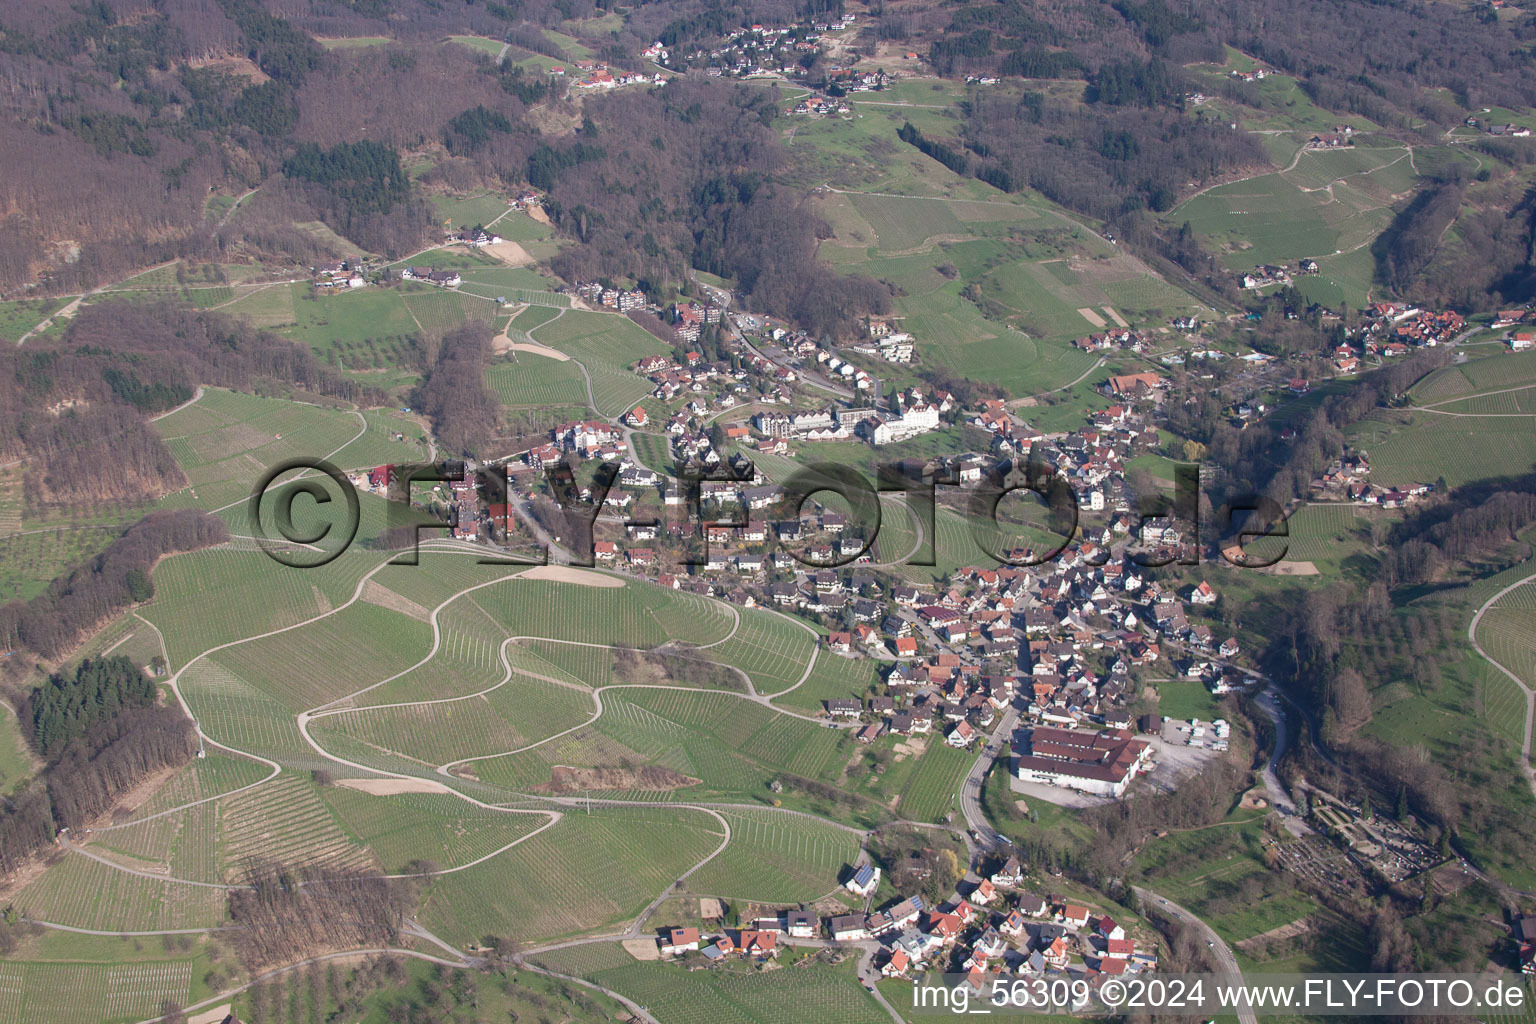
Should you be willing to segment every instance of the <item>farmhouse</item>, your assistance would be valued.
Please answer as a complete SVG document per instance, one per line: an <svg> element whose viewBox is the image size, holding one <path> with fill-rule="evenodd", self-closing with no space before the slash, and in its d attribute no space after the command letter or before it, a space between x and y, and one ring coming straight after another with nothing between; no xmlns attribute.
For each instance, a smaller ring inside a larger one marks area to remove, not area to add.
<svg viewBox="0 0 1536 1024"><path fill-rule="evenodd" d="M698 950L701 935L697 928L672 928L667 931L660 940L660 952L667 956L677 956L689 951Z"/></svg>

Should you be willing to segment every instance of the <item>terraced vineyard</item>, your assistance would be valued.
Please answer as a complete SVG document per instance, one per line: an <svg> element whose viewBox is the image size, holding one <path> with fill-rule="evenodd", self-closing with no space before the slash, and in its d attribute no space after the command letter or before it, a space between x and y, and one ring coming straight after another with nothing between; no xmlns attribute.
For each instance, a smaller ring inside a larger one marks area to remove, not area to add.
<svg viewBox="0 0 1536 1024"><path fill-rule="evenodd" d="M298 572L282 567L257 550L223 547L166 558L155 571L156 594L153 602L139 613L162 630L173 671L181 667L188 659L212 647L302 622L340 605L350 598L362 576L384 559L369 553L349 553L320 568Z"/></svg>
<svg viewBox="0 0 1536 1024"><path fill-rule="evenodd" d="M370 709L327 716L316 720L312 731L324 744L326 735L339 733L434 766L469 757L481 756L516 749L583 723L592 716L593 704L589 693L515 675L507 683L483 695L446 703Z"/></svg>
<svg viewBox="0 0 1536 1024"><path fill-rule="evenodd" d="M800 681L816 652L817 641L814 633L797 622L779 614L757 609L741 609L740 625L735 634L723 642L710 647L704 653L709 658L741 669L751 677L755 688L759 693L771 695L791 688Z"/></svg>
<svg viewBox="0 0 1536 1024"><path fill-rule="evenodd" d="M215 656L218 663L296 712L337 699L358 688L406 669L426 653L431 643L431 631L425 623L379 606L360 601L324 618L278 635L230 647Z"/></svg>
<svg viewBox="0 0 1536 1024"><path fill-rule="evenodd" d="M188 885L126 872L72 853L15 894L13 902L18 911L31 918L81 928L109 931L159 930L213 927L225 917L225 896L220 888Z"/></svg>

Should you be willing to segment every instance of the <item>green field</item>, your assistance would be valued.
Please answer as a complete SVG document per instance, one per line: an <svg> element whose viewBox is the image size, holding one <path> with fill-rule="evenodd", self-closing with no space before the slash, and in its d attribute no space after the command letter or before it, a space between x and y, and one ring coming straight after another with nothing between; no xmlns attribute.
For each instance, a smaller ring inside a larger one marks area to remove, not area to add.
<svg viewBox="0 0 1536 1024"><path fill-rule="evenodd" d="M813 965L804 969L783 969L761 973L739 964L718 970L691 972L670 964L623 963L629 955L623 952L602 956L580 947L541 956L539 961L556 970L587 977L636 1001L668 1024L793 1024L809 1016L826 1024L882 1024L890 1018L856 980L852 959L837 966Z"/></svg>
<svg viewBox="0 0 1536 1024"><path fill-rule="evenodd" d="M12 792L32 774L32 755L21 734L18 721L14 714L0 712L0 792L7 793Z"/></svg>
<svg viewBox="0 0 1536 1024"><path fill-rule="evenodd" d="M420 918L425 926L452 943L478 942L485 935L509 933L524 942L582 932L620 922L636 914L677 877L720 845L719 824L707 814L667 809L593 807L589 813L567 813L556 825L501 855L466 870L440 876L427 889Z"/></svg>

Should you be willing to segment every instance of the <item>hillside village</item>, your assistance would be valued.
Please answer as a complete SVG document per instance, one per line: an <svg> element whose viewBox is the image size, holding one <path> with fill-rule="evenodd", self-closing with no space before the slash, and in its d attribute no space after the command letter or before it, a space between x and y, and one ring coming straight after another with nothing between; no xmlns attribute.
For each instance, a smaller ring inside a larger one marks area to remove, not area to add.
<svg viewBox="0 0 1536 1024"><path fill-rule="evenodd" d="M929 972L960 975L976 994L986 992L995 976L1080 978L1093 986L1105 978L1148 973L1158 969L1157 937L1130 931L1109 914L1061 895L1036 893L1018 856L998 857L968 876L948 899L930 907L920 894L902 897L865 912L832 914L804 908L762 912L737 928L712 930L710 925L660 928L656 941L658 954L696 968L737 958L772 967L784 952L800 947L852 947L872 951L881 977L916 981ZM850 895L868 900L881 882L881 868L867 861L849 869L841 887Z"/></svg>

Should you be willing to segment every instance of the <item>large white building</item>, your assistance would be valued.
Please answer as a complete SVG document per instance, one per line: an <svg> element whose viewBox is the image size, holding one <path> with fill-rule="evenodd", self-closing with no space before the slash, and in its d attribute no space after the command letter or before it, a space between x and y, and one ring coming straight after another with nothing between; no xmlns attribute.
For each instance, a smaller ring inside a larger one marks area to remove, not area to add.
<svg viewBox="0 0 1536 1024"><path fill-rule="evenodd" d="M1123 795L1130 783L1145 766L1150 756L1152 746L1146 741L1137 739L1127 730L1106 730L1098 732L1037 726L1031 731L1019 753L1016 773L1019 780L1073 789L1092 794L1117 798Z"/></svg>
<svg viewBox="0 0 1536 1024"><path fill-rule="evenodd" d="M879 419L869 431L871 443L878 446L908 439L938 428L941 416L937 407L925 403L908 408L901 416L890 416Z"/></svg>

